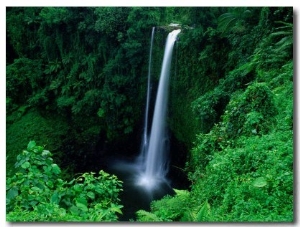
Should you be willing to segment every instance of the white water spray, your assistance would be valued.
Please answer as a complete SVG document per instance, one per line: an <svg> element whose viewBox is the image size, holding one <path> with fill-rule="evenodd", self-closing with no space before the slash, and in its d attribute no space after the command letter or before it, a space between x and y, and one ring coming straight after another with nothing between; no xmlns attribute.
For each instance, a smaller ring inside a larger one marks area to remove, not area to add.
<svg viewBox="0 0 300 227"><path fill-rule="evenodd" d="M166 144L168 140L166 130L166 115L167 111L168 99L169 78L172 56L173 48L177 36L181 30L179 29L173 31L169 34L167 38L163 61L158 89L157 93L150 137L148 145L146 149L145 159L143 162L142 173L139 177L138 184L144 186L148 190L152 190L161 183L166 181L165 177L168 170L168 166L166 160L166 151L167 147Z"/></svg>

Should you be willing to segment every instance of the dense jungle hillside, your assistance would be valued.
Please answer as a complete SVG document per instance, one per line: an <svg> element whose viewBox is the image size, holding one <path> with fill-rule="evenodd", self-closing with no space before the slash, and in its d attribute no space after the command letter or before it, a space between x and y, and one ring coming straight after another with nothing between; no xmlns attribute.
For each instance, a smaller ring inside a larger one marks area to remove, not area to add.
<svg viewBox="0 0 300 227"><path fill-rule="evenodd" d="M139 153L147 89L147 79L151 30L155 26L152 72L152 93L154 97L159 78L166 37L173 28L170 24L177 24L181 31L175 44L171 71L167 122L171 136L171 168L175 168L171 179L183 174L187 179L189 186L177 184L173 194L152 202L149 210L138 210L133 221L236 222L290 222L294 221L293 102L293 7L6 7L6 205L7 221L119 221L125 208L120 197L122 190L122 181L107 171L106 156L134 157Z"/></svg>

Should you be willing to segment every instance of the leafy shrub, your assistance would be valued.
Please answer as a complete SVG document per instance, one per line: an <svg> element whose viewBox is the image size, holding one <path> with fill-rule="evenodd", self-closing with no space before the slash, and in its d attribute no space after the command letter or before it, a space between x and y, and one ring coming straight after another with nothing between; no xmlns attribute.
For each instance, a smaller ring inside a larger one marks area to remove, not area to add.
<svg viewBox="0 0 300 227"><path fill-rule="evenodd" d="M191 193L192 197L191 200L197 199L201 202L207 200L211 207L213 215L211 221L293 221L293 153L292 132L286 133L279 131L268 135L247 137L240 137L233 148L228 147L219 152L214 153L212 160L206 165L206 170L194 185Z"/></svg>
<svg viewBox="0 0 300 227"><path fill-rule="evenodd" d="M220 116L224 113L225 108L229 101L232 94L238 90L245 88L249 82L250 82L254 79L253 68L250 64L247 63L230 72L225 78L220 80L219 85L212 90L206 93L198 98L192 102L192 109L196 115L205 127L201 127L203 132L208 132L214 125L216 123L220 120Z"/></svg>
<svg viewBox="0 0 300 227"><path fill-rule="evenodd" d="M278 112L275 105L274 96L272 92L269 88L265 83L253 83L253 84L248 86L248 87L244 93L236 93L231 100L223 117L223 121L225 122L226 126L226 132L229 137L234 138L240 135L250 135L257 134L261 135L268 132L271 128L275 121L275 117Z"/></svg>
<svg viewBox="0 0 300 227"><path fill-rule="evenodd" d="M186 164L186 171L188 171L188 177L192 182L196 182L204 176L204 172L206 171L206 167L208 163L212 160L215 152L219 152L228 147L232 146L234 142L228 138L226 131L226 127L222 121L214 126L210 132L206 134L202 133L196 135L196 139L190 153L190 160Z"/></svg>
<svg viewBox="0 0 300 227"><path fill-rule="evenodd" d="M14 63L7 66L6 75L6 86L7 96L12 99L13 103L17 103L17 104L26 102L28 98L34 94L38 89L39 91L39 86L42 80L42 69L41 71L42 64L41 60L33 60L26 58L21 58L14 60Z"/></svg>
<svg viewBox="0 0 300 227"><path fill-rule="evenodd" d="M280 69L283 64L288 60L292 60L293 56L293 23L288 23L281 21L276 21L275 23L283 25L282 26L275 28L275 32L271 33L269 36L262 40L262 41L257 47L254 52L252 62L257 68L266 70L271 69Z"/></svg>
<svg viewBox="0 0 300 227"><path fill-rule="evenodd" d="M122 214L122 205L119 205L119 200L118 195L121 190L122 182L118 180L116 176L108 174L101 170L98 177L93 173L85 173L74 179L68 182L60 178L61 171L57 164L53 163L52 155L48 150L44 150L42 146L36 146L35 141L30 141L27 147L17 158L15 166L18 171L14 176L7 179L6 187L7 197L6 195L7 221L116 221L118 218L117 214Z"/></svg>
<svg viewBox="0 0 300 227"><path fill-rule="evenodd" d="M6 172L7 176L11 176L18 170L14 166L16 159L21 149L29 143L27 142L33 138L35 138L36 143L46 145L48 149L52 151L54 156L60 153L59 150L63 143L63 139L67 133L68 129L67 123L60 117L54 114L50 115L44 115L35 110L29 109L28 106L21 106L15 111L7 117L6 142L6 154L7 158L6 160L7 170Z"/></svg>
<svg viewBox="0 0 300 227"><path fill-rule="evenodd" d="M211 208L210 204L206 201L201 204L200 205L194 202L193 206L186 210L183 217L182 217L181 221L198 222L206 222L210 221L212 217L211 218L212 213L211 212Z"/></svg>
<svg viewBox="0 0 300 227"><path fill-rule="evenodd" d="M146 210L141 210L137 211L137 220L140 221L146 222L159 221L180 221L185 214L185 212L189 211L189 192L185 190L179 190L175 189L176 195L174 196L167 195L161 199L160 200L152 201L151 204L151 212L145 211Z"/></svg>

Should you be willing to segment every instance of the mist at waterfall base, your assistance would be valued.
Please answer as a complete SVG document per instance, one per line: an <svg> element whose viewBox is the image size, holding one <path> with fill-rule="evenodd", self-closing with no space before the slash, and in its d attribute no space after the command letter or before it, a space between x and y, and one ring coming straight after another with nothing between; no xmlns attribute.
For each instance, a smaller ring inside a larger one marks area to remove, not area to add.
<svg viewBox="0 0 300 227"><path fill-rule="evenodd" d="M166 122L167 114L169 82L173 48L178 34L180 33L180 30L175 30L168 34L166 42L160 77L156 97L153 116L150 137L148 128L149 116L150 95L151 87L150 85L151 81L152 48L155 28L152 28L151 41L149 58L148 77L147 95L146 104L144 124L141 146L141 150L139 156L134 159L136 160L114 160L111 166L111 171L117 175L123 182L123 186L124 190L121 196L122 202L126 211L120 219L123 220L127 220L134 217L135 212L140 209L149 210L150 202L155 199L159 199L168 194L175 194L171 186L171 182L166 178L169 170L168 156L170 144Z"/></svg>

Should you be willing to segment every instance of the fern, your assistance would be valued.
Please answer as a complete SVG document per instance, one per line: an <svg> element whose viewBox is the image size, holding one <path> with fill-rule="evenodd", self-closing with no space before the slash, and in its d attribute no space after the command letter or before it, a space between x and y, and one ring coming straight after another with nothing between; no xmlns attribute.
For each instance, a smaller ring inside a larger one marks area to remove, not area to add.
<svg viewBox="0 0 300 227"><path fill-rule="evenodd" d="M231 32L238 33L243 32L245 29L244 25L245 23L245 18L249 16L251 12L251 11L246 9L242 7L235 7L232 12L225 13L221 15L218 19L218 29L224 34Z"/></svg>
<svg viewBox="0 0 300 227"><path fill-rule="evenodd" d="M144 210L140 210L136 212L137 216L137 219L142 222L155 222L162 221L156 214L149 212L148 212Z"/></svg>
<svg viewBox="0 0 300 227"><path fill-rule="evenodd" d="M284 25L275 29L278 30L270 35L271 38L281 37L281 39L276 43L275 44L275 52L278 53L282 52L283 51L290 51L293 44L293 25L292 23L288 23L281 21L277 21L277 23Z"/></svg>
<svg viewBox="0 0 300 227"><path fill-rule="evenodd" d="M183 219L187 221L191 220L191 218L186 218L186 212L189 211L190 198L190 194L189 191L185 190L180 190L174 189L177 195L173 196L167 195L161 199L156 201L152 201L151 206L151 212L143 211L145 210L140 210L136 212L138 221L162 221L166 222L173 221L179 221L183 220Z"/></svg>
<svg viewBox="0 0 300 227"><path fill-rule="evenodd" d="M196 220L194 221L209 221L209 219L211 212L209 203L206 200L203 205L201 207L199 211L196 216Z"/></svg>

